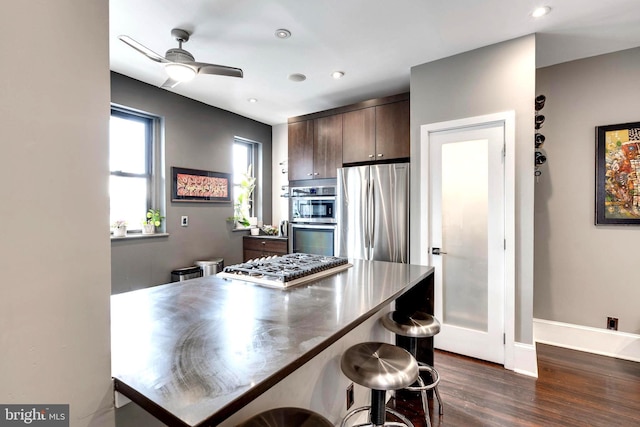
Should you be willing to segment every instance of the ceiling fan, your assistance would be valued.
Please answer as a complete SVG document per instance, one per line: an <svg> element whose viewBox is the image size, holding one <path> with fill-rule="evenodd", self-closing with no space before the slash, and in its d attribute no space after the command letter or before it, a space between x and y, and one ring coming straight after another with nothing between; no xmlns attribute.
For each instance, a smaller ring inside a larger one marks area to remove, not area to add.
<svg viewBox="0 0 640 427"><path fill-rule="evenodd" d="M198 74L210 74L243 78L243 69L207 63L196 62L192 54L182 48L182 44L188 41L190 35L187 31L175 28L171 30L171 35L179 42L179 47L170 49L166 53L164 57L154 52L136 41L130 37L125 35L120 35L118 38L123 42L152 60L159 63L163 63L169 78L160 86L166 88L175 88L179 83L188 81L192 79Z"/></svg>

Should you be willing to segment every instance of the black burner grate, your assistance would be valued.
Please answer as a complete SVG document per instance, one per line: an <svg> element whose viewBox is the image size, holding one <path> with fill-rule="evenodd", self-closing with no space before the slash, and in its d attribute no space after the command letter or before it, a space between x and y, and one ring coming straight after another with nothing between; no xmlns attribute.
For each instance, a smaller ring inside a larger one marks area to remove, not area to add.
<svg viewBox="0 0 640 427"><path fill-rule="evenodd" d="M300 253L296 253L275 257L270 257L253 260L244 263L228 266L224 268L224 273L228 273L243 276L255 277L282 282L287 282L347 264L348 262L347 258Z"/></svg>

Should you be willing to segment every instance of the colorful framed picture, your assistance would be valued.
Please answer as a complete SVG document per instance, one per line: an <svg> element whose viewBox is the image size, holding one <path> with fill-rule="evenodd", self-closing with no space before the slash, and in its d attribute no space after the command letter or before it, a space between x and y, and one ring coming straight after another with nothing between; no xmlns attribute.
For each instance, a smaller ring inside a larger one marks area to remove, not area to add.
<svg viewBox="0 0 640 427"><path fill-rule="evenodd" d="M640 122L629 123L596 127L596 202L595 225L617 224L626 225L640 225Z"/></svg>
<svg viewBox="0 0 640 427"><path fill-rule="evenodd" d="M172 202L231 202L231 174L176 167L172 167Z"/></svg>

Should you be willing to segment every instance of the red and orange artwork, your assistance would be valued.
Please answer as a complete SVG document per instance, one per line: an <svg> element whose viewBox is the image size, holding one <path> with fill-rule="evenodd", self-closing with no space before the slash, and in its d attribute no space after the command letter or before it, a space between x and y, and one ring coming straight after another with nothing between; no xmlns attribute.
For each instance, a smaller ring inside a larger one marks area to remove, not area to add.
<svg viewBox="0 0 640 427"><path fill-rule="evenodd" d="M177 196L184 197L220 198L224 198L228 197L228 178L212 177L178 173L177 176Z"/></svg>
<svg viewBox="0 0 640 427"><path fill-rule="evenodd" d="M640 219L640 128L614 130L605 132L605 179L604 183L605 195L605 209L604 213L606 218L621 219Z"/></svg>

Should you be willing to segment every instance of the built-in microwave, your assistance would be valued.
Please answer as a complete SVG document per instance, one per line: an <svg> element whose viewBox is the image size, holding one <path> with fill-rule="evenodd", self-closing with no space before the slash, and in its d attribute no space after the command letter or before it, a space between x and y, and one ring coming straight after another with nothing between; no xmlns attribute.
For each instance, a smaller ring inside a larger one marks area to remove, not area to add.
<svg viewBox="0 0 640 427"><path fill-rule="evenodd" d="M322 186L320 187L292 187L290 190L290 222L295 223L303 222L306 223L313 223L336 224L336 186Z"/></svg>

